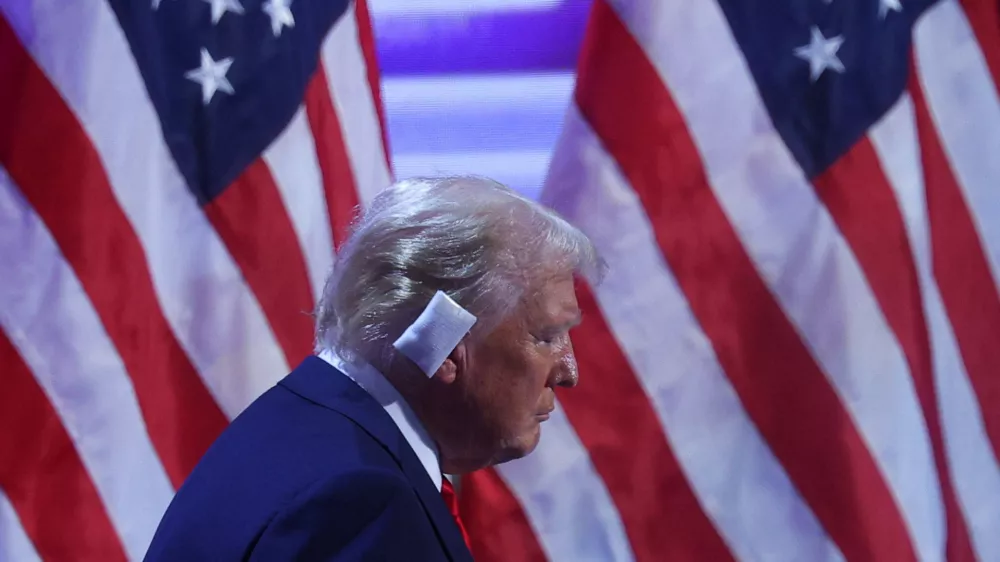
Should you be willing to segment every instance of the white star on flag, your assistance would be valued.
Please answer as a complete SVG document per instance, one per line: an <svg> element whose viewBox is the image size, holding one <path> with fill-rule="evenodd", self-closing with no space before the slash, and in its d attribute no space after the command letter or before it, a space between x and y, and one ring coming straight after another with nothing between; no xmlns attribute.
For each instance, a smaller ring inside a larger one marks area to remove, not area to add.
<svg viewBox="0 0 1000 562"><path fill-rule="evenodd" d="M223 15L227 12L232 12L238 14L244 14L244 9L238 0L203 0L211 4L212 23L217 24Z"/></svg>
<svg viewBox="0 0 1000 562"><path fill-rule="evenodd" d="M810 44L795 48L795 55L804 60L809 61L811 79L814 83L824 71L829 68L841 73L846 69L837 56L837 52L843 43L843 37L838 35L827 40L817 26L812 26Z"/></svg>
<svg viewBox="0 0 1000 562"><path fill-rule="evenodd" d="M262 7L263 11L269 15L271 19L271 25L272 31L275 37L280 36L283 27L294 27L294 18L290 8L290 4L292 0L267 0Z"/></svg>
<svg viewBox="0 0 1000 562"><path fill-rule="evenodd" d="M883 20L886 16L889 10L900 12L902 11L902 8L900 0L879 0L879 15Z"/></svg>
<svg viewBox="0 0 1000 562"><path fill-rule="evenodd" d="M228 57L218 61L213 60L207 49L203 47L201 51L200 67L186 72L185 77L200 84L202 88L203 104L207 105L214 96L215 92L220 90L231 95L234 94L234 88L225 76L233 62L233 57Z"/></svg>

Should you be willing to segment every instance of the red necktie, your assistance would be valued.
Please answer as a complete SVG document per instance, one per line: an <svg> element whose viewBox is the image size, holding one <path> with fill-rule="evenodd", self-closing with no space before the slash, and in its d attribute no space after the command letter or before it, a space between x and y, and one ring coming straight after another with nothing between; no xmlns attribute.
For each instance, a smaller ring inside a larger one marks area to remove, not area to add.
<svg viewBox="0 0 1000 562"><path fill-rule="evenodd" d="M466 544L471 552L471 544L469 536L464 526L460 517L459 510L458 499L453 486L446 476L442 478L442 496L460 530Z"/></svg>

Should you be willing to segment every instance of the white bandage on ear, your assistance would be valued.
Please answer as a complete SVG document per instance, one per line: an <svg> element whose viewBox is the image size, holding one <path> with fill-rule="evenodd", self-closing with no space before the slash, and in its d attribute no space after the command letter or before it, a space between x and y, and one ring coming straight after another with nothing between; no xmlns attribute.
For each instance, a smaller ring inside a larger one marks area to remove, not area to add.
<svg viewBox="0 0 1000 562"><path fill-rule="evenodd" d="M403 333L393 344L396 349L417 364L428 377L432 377L476 322L477 318L462 307L444 293L438 291L418 318Z"/></svg>

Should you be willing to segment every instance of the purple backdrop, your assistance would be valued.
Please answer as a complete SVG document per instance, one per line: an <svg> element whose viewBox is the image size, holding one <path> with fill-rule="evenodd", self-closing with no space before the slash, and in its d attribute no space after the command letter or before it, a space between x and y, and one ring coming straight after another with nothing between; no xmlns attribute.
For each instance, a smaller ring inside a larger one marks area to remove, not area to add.
<svg viewBox="0 0 1000 562"><path fill-rule="evenodd" d="M575 64L590 5L589 1L520 0L463 2L459 0L370 0L382 72L389 132L394 164L399 177L430 173L475 173L491 176L533 196L539 188L569 100Z"/></svg>

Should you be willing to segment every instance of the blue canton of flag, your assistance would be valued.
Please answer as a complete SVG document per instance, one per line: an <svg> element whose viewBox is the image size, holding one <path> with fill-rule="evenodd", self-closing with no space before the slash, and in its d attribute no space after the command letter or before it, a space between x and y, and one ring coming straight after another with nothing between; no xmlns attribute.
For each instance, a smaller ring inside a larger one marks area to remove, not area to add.
<svg viewBox="0 0 1000 562"><path fill-rule="evenodd" d="M757 0L720 0L720 5L741 48L775 126L796 159L809 177L816 177L850 149L892 106L904 92L910 72L910 56L912 29L916 21L934 2L930 0L909 0L904 11L899 0L828 0L779 4Z"/></svg>
<svg viewBox="0 0 1000 562"><path fill-rule="evenodd" d="M166 142L192 192L202 204L213 200L252 163L288 124L302 102L305 89L316 68L322 41L335 22L346 13L348 0L151 0L109 0L129 43L158 116Z"/></svg>

